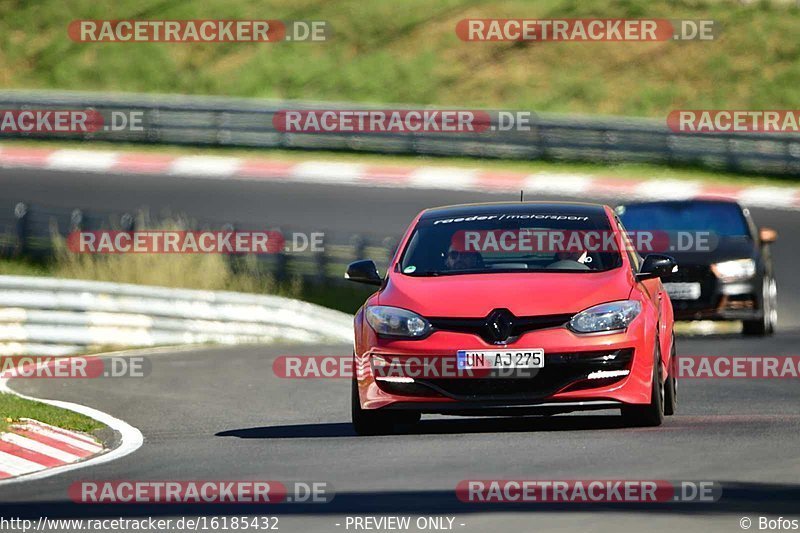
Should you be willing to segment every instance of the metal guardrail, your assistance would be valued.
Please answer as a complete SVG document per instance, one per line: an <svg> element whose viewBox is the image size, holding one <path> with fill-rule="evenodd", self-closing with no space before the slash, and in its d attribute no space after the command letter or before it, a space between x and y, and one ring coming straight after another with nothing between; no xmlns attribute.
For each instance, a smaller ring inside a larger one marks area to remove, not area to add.
<svg viewBox="0 0 800 533"><path fill-rule="evenodd" d="M5 200L0 193L0 257L15 257L42 259L52 256L54 252L54 235L65 239L70 232L78 230L111 230L134 231L140 223L149 228L163 228L162 224L145 209L134 212L109 212L98 209L93 210L69 209L38 204L27 204L11 199ZM325 232L321 251L283 252L256 256L259 272L270 273L278 283L298 276L308 283L343 283L343 273L350 262L368 257L373 258L382 269L387 264L397 245L397 238L377 235L343 235ZM271 230L280 231L287 237L299 228L257 227L236 222L207 219L188 221L180 220L181 227L187 230L206 229L219 230L260 231ZM240 256L227 255L231 267L234 271L240 267Z"/></svg>
<svg viewBox="0 0 800 533"><path fill-rule="evenodd" d="M583 116L532 115L531 131L492 131L472 134L456 133L325 133L303 134L279 132L271 122L278 111L290 109L368 109L360 104L270 101L213 97L35 91L1 91L0 109L37 109L92 108L102 113L114 111L142 112L142 131L47 134L1 132L0 138L73 138L89 140L222 146L333 150L403 154L604 162L641 162L677 165L694 165L737 172L753 172L791 176L800 176L800 134L682 134L671 131L664 121L635 118L603 118Z"/></svg>
<svg viewBox="0 0 800 533"><path fill-rule="evenodd" d="M79 352L90 346L125 346L136 347L196 343L238 344L283 341L303 343L352 342L352 316L312 304L278 296L155 287L105 282L21 276L0 276L0 355L65 355Z"/></svg>

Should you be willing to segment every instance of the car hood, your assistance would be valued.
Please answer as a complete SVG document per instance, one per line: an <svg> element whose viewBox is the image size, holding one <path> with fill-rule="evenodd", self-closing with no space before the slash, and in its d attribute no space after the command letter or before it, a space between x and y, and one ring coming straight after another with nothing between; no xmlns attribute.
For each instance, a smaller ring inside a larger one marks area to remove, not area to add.
<svg viewBox="0 0 800 533"><path fill-rule="evenodd" d="M414 277L395 273L391 275L386 287L380 294L376 303L408 309L427 317L477 318L486 316L495 308L508 308L515 316L530 316L575 313L599 303L627 299L631 290L631 277L628 269L618 268L607 272L589 273L511 273L467 274L432 277Z"/></svg>

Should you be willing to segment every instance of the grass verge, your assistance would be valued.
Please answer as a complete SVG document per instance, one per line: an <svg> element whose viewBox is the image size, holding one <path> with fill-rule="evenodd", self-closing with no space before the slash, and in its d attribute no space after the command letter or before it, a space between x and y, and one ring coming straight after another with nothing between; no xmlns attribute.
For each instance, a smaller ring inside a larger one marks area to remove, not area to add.
<svg viewBox="0 0 800 533"><path fill-rule="evenodd" d="M35 2L9 1L0 3L0 86L12 88L47 88L111 91L144 91L238 96L493 107L559 112L665 117L673 109L793 109L800 103L800 51L798 6L792 1L737 2L733 1L573 0L406 0L402 2L350 0L215 0L171 2L160 0L117 0L112 6L88 0L70 1L68 10L58 0L42 0ZM326 20L334 33L327 42L231 43L86 43L72 41L66 32L70 21L78 19L245 19ZM456 36L455 25L464 18L590 18L621 18L712 19L719 24L719 37L712 41L618 42L463 42Z"/></svg>
<svg viewBox="0 0 800 533"><path fill-rule="evenodd" d="M301 300L353 314L374 290L370 288L353 284L321 284L303 283L301 279L296 277L284 283L277 283L271 275L262 271L255 265L243 271L232 272L229 265L219 256L201 261L185 256L152 254L149 258L143 254L120 254L113 260L100 256L71 258L63 262L58 259L43 261L35 261L23 259L0 259L0 275L40 276L139 284L203 290L224 290L260 294L273 294Z"/></svg>
<svg viewBox="0 0 800 533"><path fill-rule="evenodd" d="M25 399L9 393L0 393L0 432L8 429L9 424L17 421L22 418L29 418L61 428L89 433L105 428L105 425L87 416L36 401Z"/></svg>

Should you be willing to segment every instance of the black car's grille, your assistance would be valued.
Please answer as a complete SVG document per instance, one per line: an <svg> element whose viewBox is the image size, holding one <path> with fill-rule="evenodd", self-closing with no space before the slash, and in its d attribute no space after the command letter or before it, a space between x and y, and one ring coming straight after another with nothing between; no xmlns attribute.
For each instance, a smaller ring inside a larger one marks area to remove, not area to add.
<svg viewBox="0 0 800 533"><path fill-rule="evenodd" d="M679 266L679 270L661 279L666 283L672 283L699 282L701 287L701 297L694 300L686 300L672 299L673 308L677 319L693 318L696 313L717 308L719 301L719 296L717 292L717 279L708 265Z"/></svg>
<svg viewBox="0 0 800 533"><path fill-rule="evenodd" d="M434 331L446 331L475 334L488 343L496 343L514 339L527 332L535 330L562 326L569 321L573 314L561 314L517 317L506 310L495 310L486 317L482 318L455 318L433 317L428 319ZM507 331L502 335L506 338L499 338L491 326L491 321L496 317L506 321Z"/></svg>
<svg viewBox="0 0 800 533"><path fill-rule="evenodd" d="M711 271L710 267L706 265L700 265L680 266L679 264L678 271L670 274L662 279L665 282L704 282L716 279Z"/></svg>
<svg viewBox="0 0 800 533"><path fill-rule="evenodd" d="M599 351L545 354L545 366L530 377L516 378L497 377L489 378L451 378L417 379L412 383L403 383L378 381L379 387L391 394L412 396L447 397L464 401L487 400L524 400L541 399L562 390L576 390L606 386L621 380L627 376L603 377L596 379L589 379L588 375L595 371L630 370L634 352L633 348L611 351Z"/></svg>

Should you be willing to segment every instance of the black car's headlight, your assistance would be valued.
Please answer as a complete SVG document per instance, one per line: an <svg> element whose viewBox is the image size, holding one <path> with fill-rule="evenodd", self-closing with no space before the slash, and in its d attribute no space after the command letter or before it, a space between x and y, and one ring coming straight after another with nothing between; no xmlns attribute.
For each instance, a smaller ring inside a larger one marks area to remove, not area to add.
<svg viewBox="0 0 800 533"><path fill-rule="evenodd" d="M390 337L409 338L419 338L428 334L431 328L430 323L424 318L413 312L404 309L388 306L369 306L365 312L366 320L378 335Z"/></svg>
<svg viewBox="0 0 800 533"><path fill-rule="evenodd" d="M578 333L606 332L626 329L631 322L641 313L641 302L633 300L624 300L597 305L587 309L573 316L569 323L569 328Z"/></svg>
<svg viewBox="0 0 800 533"><path fill-rule="evenodd" d="M711 269L719 280L726 282L742 281L751 278L755 275L756 267L754 259L739 259L712 264Z"/></svg>

